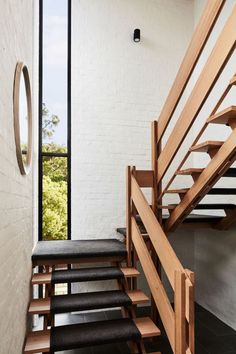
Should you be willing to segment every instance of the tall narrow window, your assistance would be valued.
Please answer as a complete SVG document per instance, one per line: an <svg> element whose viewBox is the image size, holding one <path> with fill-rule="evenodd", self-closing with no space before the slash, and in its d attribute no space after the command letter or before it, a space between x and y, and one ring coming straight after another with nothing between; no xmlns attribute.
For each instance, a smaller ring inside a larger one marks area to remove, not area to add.
<svg viewBox="0 0 236 354"><path fill-rule="evenodd" d="M71 149L70 138L70 61L71 55L70 51L71 29L71 0L40 0L40 38L39 42L40 46L39 50L40 54L39 59L39 240L53 240L70 239L70 203L70 185L71 181L70 174Z"/></svg>

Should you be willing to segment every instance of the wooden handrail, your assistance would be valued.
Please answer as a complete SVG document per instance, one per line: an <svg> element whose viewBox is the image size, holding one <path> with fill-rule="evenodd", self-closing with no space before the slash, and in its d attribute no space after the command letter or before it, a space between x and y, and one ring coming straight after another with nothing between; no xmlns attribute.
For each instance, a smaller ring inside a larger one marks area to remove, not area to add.
<svg viewBox="0 0 236 354"><path fill-rule="evenodd" d="M190 96L187 101L179 118L166 144L159 157L158 161L157 178L158 182L161 181L181 145L209 95L221 73L232 54L235 48L236 40L235 26L236 18L236 6L235 6L230 17L227 21L222 32L219 37L212 52L207 61L194 87ZM160 131L161 127L158 127L158 131Z"/></svg>
<svg viewBox="0 0 236 354"><path fill-rule="evenodd" d="M132 200L134 203L140 217L146 229L153 246L158 256L173 289L175 285L175 270L184 271L183 267L170 244L164 232L156 218L156 217L149 205L136 180L134 176L131 176L131 190Z"/></svg>
<svg viewBox="0 0 236 354"><path fill-rule="evenodd" d="M209 37L211 33L215 23L226 1L227 0L208 0L205 8L198 25L194 33L193 37L179 70L173 85L167 98L158 120L159 124L158 135L158 143L163 135L169 123L180 100L187 84L195 67L200 56Z"/></svg>
<svg viewBox="0 0 236 354"><path fill-rule="evenodd" d="M139 177L143 175L143 171L137 171L128 167L127 170L127 204L128 208L127 215L128 223L130 228L126 238L131 238L127 242L131 255L131 250L133 249L139 260L151 291L152 297L156 305L172 348L174 354L194 354L194 290L193 273L183 268L183 267L170 244L166 236L153 211L141 190L141 186L153 188L152 179L148 179L149 183L143 183L143 179ZM174 307L173 309L160 277L147 247L141 233L135 217L138 213L147 231L153 249L156 253L171 285L174 293ZM144 175L151 175L151 170ZM138 179L141 185L139 186Z"/></svg>

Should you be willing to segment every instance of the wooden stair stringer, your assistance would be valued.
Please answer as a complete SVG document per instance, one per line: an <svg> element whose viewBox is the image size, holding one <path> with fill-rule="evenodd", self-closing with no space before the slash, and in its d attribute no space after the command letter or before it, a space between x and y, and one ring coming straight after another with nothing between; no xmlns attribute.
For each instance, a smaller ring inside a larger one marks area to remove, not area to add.
<svg viewBox="0 0 236 354"><path fill-rule="evenodd" d="M236 129L234 129L229 137L226 141L221 147L215 157L210 161L208 165L202 172L191 188L186 193L181 201L176 208L172 210L171 214L165 223L165 231L173 231L177 227L202 199L212 188L215 183L223 176L226 170L232 165L236 158Z"/></svg>

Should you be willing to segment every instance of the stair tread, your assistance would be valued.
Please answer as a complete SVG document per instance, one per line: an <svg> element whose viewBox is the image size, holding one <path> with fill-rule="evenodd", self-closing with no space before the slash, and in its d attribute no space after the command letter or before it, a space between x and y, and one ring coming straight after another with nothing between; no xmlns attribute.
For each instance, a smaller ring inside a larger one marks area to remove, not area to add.
<svg viewBox="0 0 236 354"><path fill-rule="evenodd" d="M211 188L207 193L207 194L220 195L236 195L236 188ZM187 193L189 190L189 188L185 189L179 189L167 190L166 193L181 194Z"/></svg>
<svg viewBox="0 0 236 354"><path fill-rule="evenodd" d="M192 146L189 150L189 151L194 152L208 152L213 149L220 148L223 144L225 142L221 141L208 141Z"/></svg>
<svg viewBox="0 0 236 354"><path fill-rule="evenodd" d="M157 205L158 209L162 209L173 210L174 209L176 205L158 205L158 207Z"/></svg>
<svg viewBox="0 0 236 354"><path fill-rule="evenodd" d="M50 313L54 314L71 312L76 311L81 311L99 309L119 307L129 307L133 304L147 303L149 299L143 292L139 290L131 291L124 292L120 290L113 290L111 291L105 291L84 293L67 295L52 296L51 298L38 299L32 300L29 309L29 314L45 314Z"/></svg>
<svg viewBox="0 0 236 354"><path fill-rule="evenodd" d="M158 336L160 335L160 331L152 321L150 318L139 318L134 320L128 319L123 319L102 321L64 326L52 327L51 330L44 331L32 332L27 338L24 354L32 354L40 352L57 351L83 348L89 346L119 342L134 341L138 341L142 338Z"/></svg>
<svg viewBox="0 0 236 354"><path fill-rule="evenodd" d="M26 354L33 354L41 352L44 353L48 353L50 350L50 331L48 330L44 331L39 331L31 332L27 337L24 352Z"/></svg>
<svg viewBox="0 0 236 354"><path fill-rule="evenodd" d="M230 168L224 173L223 177L236 177L236 168Z"/></svg>
<svg viewBox="0 0 236 354"><path fill-rule="evenodd" d="M116 227L116 232L117 232L122 235L126 237L126 227L118 227L117 229Z"/></svg>
<svg viewBox="0 0 236 354"><path fill-rule="evenodd" d="M227 209L232 209L236 208L236 205L234 204L223 203L221 204L217 204L213 203L215 204L199 204L193 209L200 210L210 210Z"/></svg>
<svg viewBox="0 0 236 354"><path fill-rule="evenodd" d="M221 195L236 195L236 188L213 188L206 194Z"/></svg>
<svg viewBox="0 0 236 354"><path fill-rule="evenodd" d="M127 267L125 268L121 268L122 272L123 272L125 277L136 277L140 275L140 272L135 268L129 267L131 268Z"/></svg>
<svg viewBox="0 0 236 354"><path fill-rule="evenodd" d="M228 124L229 120L236 118L236 106L231 106L212 116L207 119L207 123L222 124Z"/></svg>
<svg viewBox="0 0 236 354"><path fill-rule="evenodd" d="M95 268L69 269L65 270L55 270L50 273L37 273L33 275L32 280L32 285L41 284L53 284L68 283L88 281L110 280L113 279L120 279L124 277L136 277L140 274L138 270L134 268L130 267L120 267L122 268L114 267L97 267Z"/></svg>
<svg viewBox="0 0 236 354"><path fill-rule="evenodd" d="M140 290L129 290L128 289L127 294L131 299L133 304L140 304L149 302L149 299L147 295Z"/></svg>
<svg viewBox="0 0 236 354"><path fill-rule="evenodd" d="M217 219L222 219L222 216L212 215L206 215L194 214L190 214L184 219L183 223L195 223L210 222L215 221ZM163 215L163 219L168 219L169 215L165 214L167 215Z"/></svg>
<svg viewBox="0 0 236 354"><path fill-rule="evenodd" d="M32 257L32 261L37 264L37 262L44 261L65 260L63 259L77 260L101 258L115 257L120 258L125 258L127 253L125 246L123 243L116 239L100 239L96 240L71 240L49 241L39 241L36 246L33 252Z"/></svg>
<svg viewBox="0 0 236 354"><path fill-rule="evenodd" d="M177 172L174 174L179 175L191 175L195 173L199 173L197 174L203 173L201 172L205 169L201 168L191 168L187 169L175 171Z"/></svg>
<svg viewBox="0 0 236 354"><path fill-rule="evenodd" d="M151 337L158 336L161 334L159 329L152 320L148 317L143 317L145 318L138 318L134 319L135 324L139 330L141 334L142 338L147 338Z"/></svg>
<svg viewBox="0 0 236 354"><path fill-rule="evenodd" d="M124 274L119 267L99 267L97 268L74 269L68 270L63 270L53 271L52 274L52 284L72 282L95 281L100 280L119 279L125 276L124 275Z"/></svg>
<svg viewBox="0 0 236 354"><path fill-rule="evenodd" d="M178 170L177 170L175 174L178 175L192 175L196 173L197 174L201 174L203 172L204 168L188 168L190 169ZM236 168L229 168L224 174L222 177L236 177Z"/></svg>
<svg viewBox="0 0 236 354"><path fill-rule="evenodd" d="M178 189L168 190L164 193L173 194L171 193L176 194L183 194L188 192L189 188L184 188L186 189L182 188L184 189Z"/></svg>
<svg viewBox="0 0 236 354"><path fill-rule="evenodd" d="M126 227L120 227L116 228L116 230L117 232L125 237L126 237ZM140 231L141 231L142 236L145 238L147 235L147 234L146 230L142 227Z"/></svg>
<svg viewBox="0 0 236 354"><path fill-rule="evenodd" d="M193 208L195 209L193 210L212 210L229 209L235 209L236 207L236 205L234 204L199 204ZM164 209L168 209L172 210L179 204L171 204L166 206L164 205L159 206Z"/></svg>
<svg viewBox="0 0 236 354"><path fill-rule="evenodd" d="M184 224L191 223L210 223L214 222L213 223L222 219L225 216L209 215L201 215L191 214L185 218L183 222Z"/></svg>
<svg viewBox="0 0 236 354"><path fill-rule="evenodd" d="M224 216L210 215L191 214L190 214L184 219L183 223L207 223L205 222L209 223L221 220ZM162 216L163 220L165 220L169 218L169 214L165 214ZM125 226L124 228L118 228L117 230L121 229L126 231L126 230ZM144 234L146 235L144 236L148 238L148 234ZM125 234L126 236L126 233Z"/></svg>

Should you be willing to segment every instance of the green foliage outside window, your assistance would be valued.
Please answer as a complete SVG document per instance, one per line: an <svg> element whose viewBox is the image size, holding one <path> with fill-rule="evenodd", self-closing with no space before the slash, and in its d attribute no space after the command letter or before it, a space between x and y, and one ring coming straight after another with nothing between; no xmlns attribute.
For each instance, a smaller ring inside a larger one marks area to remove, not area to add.
<svg viewBox="0 0 236 354"><path fill-rule="evenodd" d="M44 157L43 160L43 240L60 240L67 239L67 159L59 157ZM60 121L59 117L54 115L50 115L48 110L44 104L43 109L43 138L51 139L56 127ZM65 152L67 151L66 147L54 144L55 143L49 143L47 144L43 144L43 152Z"/></svg>
<svg viewBox="0 0 236 354"><path fill-rule="evenodd" d="M43 176L43 231L45 240L62 239L67 239L67 185L65 181L55 182L51 180L49 176Z"/></svg>

